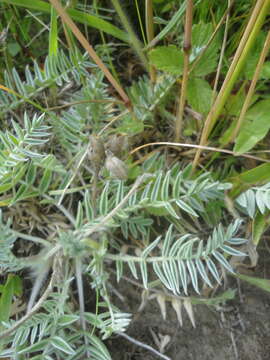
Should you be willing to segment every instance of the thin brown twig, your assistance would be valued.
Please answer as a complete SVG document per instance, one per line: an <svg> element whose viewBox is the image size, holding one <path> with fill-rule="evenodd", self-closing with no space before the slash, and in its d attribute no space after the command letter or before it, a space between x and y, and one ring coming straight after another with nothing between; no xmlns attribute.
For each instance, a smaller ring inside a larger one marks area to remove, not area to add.
<svg viewBox="0 0 270 360"><path fill-rule="evenodd" d="M207 143L208 138L218 118L222 111L224 105L229 95L241 69L244 63L246 57L254 40L254 35L258 30L261 26L261 20L265 15L267 9L269 5L269 1L257 0L245 29L234 56L226 75L221 88L217 97L207 116L202 132L200 141L200 145L203 146ZM192 164L193 171L195 170L200 160L201 150L202 149L198 148ZM251 33L253 35L250 40Z"/></svg>
<svg viewBox="0 0 270 360"><path fill-rule="evenodd" d="M184 147L200 149L201 151L205 150L210 151L225 153L232 155L236 157L243 157L252 159L257 160L263 162L270 163L270 160L264 159L254 156L246 154L239 154L239 155L230 150L213 147L192 144L172 142L153 142L155 143L150 143L142 145L134 149L130 152L130 155L138 151L143 148L151 146L157 146L164 145L176 147Z"/></svg>
<svg viewBox="0 0 270 360"><path fill-rule="evenodd" d="M119 104L123 105L125 103L122 101L118 100L100 99L91 99L87 100L84 100L76 101L61 105L48 108L44 109L47 111L57 110L68 107L80 104L89 103L98 103Z"/></svg>
<svg viewBox="0 0 270 360"><path fill-rule="evenodd" d="M97 54L94 49L89 43L85 37L81 32L74 22L67 13L58 0L49 0L56 10L63 21L63 22L67 24L72 31L75 36L81 44L98 66L107 78L108 80L123 100L127 108L131 108L131 104L129 98L123 89L114 78L106 66L101 59Z"/></svg>
<svg viewBox="0 0 270 360"><path fill-rule="evenodd" d="M163 359L167 360L171 360L171 358L161 353L149 345L143 343L137 340L132 337L131 337L125 333L121 332L119 332L115 333L133 343L138 346L148 350L155 354L157 356Z"/></svg>

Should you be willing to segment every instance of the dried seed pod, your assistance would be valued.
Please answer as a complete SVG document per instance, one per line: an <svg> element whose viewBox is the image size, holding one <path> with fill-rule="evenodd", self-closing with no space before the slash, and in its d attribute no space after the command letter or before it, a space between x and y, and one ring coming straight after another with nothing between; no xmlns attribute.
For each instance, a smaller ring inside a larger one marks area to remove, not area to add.
<svg viewBox="0 0 270 360"><path fill-rule="evenodd" d="M5 44L7 37L8 32L8 28L4 28L2 32L0 32L0 45L1 45Z"/></svg>
<svg viewBox="0 0 270 360"><path fill-rule="evenodd" d="M110 150L115 156L120 157L124 150L125 151L127 149L128 145L128 140L127 136L121 135L120 136L116 135L112 135L108 140L106 143L106 149Z"/></svg>
<svg viewBox="0 0 270 360"><path fill-rule="evenodd" d="M88 156L91 162L92 168L93 166L94 171L98 173L103 165L104 165L105 157L105 150L103 142L98 138L92 135L90 137L90 143L88 152Z"/></svg>
<svg viewBox="0 0 270 360"><path fill-rule="evenodd" d="M106 152L107 158L106 156L105 166L108 171L109 171L111 176L120 180L124 180L127 179L127 168L125 163L114 155L110 150L107 150Z"/></svg>

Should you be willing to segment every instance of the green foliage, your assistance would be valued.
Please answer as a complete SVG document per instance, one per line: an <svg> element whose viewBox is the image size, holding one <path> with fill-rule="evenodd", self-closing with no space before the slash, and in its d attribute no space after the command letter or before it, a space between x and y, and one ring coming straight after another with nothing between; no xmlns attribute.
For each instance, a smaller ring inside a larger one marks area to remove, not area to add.
<svg viewBox="0 0 270 360"><path fill-rule="evenodd" d="M150 80L148 77L144 76L136 82L128 89L128 93L132 102L134 109L135 119L129 114L124 117L122 121L124 125L120 126L120 132L122 131L132 135L144 129L143 124L152 123L154 122L154 116L155 110L160 110L164 109L172 93L173 86L175 83L176 79L171 76L164 76L159 79L153 87Z"/></svg>
<svg viewBox="0 0 270 360"><path fill-rule="evenodd" d="M262 31L257 37L254 45L252 51L248 57L248 58L243 70L243 75L246 79L251 80L253 76L262 48L266 37L266 34ZM264 76L263 71L261 74L262 78Z"/></svg>
<svg viewBox="0 0 270 360"><path fill-rule="evenodd" d="M218 51L220 46L220 42L217 33L214 38L209 45L205 51L205 48L213 32L213 28L211 23L201 23L199 24L194 24L192 28L192 51L190 57L191 62L201 55L200 59L194 69L193 75L198 76L205 76L216 70L218 59Z"/></svg>
<svg viewBox="0 0 270 360"><path fill-rule="evenodd" d="M102 73L98 73L97 75L86 75L84 81L84 87L71 97L70 101L76 103L66 111L62 112L61 117L59 117L53 112L50 113L50 120L55 134L63 149L73 154L78 152L88 139L88 129L91 128L93 133L95 133L112 118L112 114L109 113L110 101L113 99L109 96L107 87L104 81ZM104 100L104 102L99 103L94 100ZM85 103L86 99L90 102ZM106 103L108 100L108 106Z"/></svg>
<svg viewBox="0 0 270 360"><path fill-rule="evenodd" d="M183 65L184 61L183 52L175 46L173 45L169 45L171 46L167 46L157 47L149 53L149 55L150 63L154 65L156 68L160 70L169 72L169 73L177 75L181 75L183 70Z"/></svg>
<svg viewBox="0 0 270 360"><path fill-rule="evenodd" d="M18 355L28 356L32 356L38 352L40 355L34 356L34 359L51 359L56 356L61 357L65 357L68 359L79 359L86 350L86 347L81 342L82 333L76 329L76 323L78 316L70 312L65 313L66 308L61 307L65 298L64 292L56 296L56 293L54 298L45 302L43 306L43 312L34 315L17 330L15 335L12 340L12 344L9 349L1 351L0 356L5 357L9 356L13 358ZM110 360L111 358L104 344L95 336L88 333L87 339L89 343L87 349L92 354L94 359L103 359ZM65 291L70 285L70 281L64 285Z"/></svg>
<svg viewBox="0 0 270 360"><path fill-rule="evenodd" d="M242 274L237 274L236 276L240 279L247 282L268 292L270 292L270 281L267 279L260 278L256 277L253 277Z"/></svg>
<svg viewBox="0 0 270 360"><path fill-rule="evenodd" d="M19 276L15 275L9 274L7 279L4 285L1 285L0 290L1 295L0 300L0 321L6 321L10 318L11 312L12 300L14 295L19 296L23 295L22 294L22 282Z"/></svg>
<svg viewBox="0 0 270 360"><path fill-rule="evenodd" d="M234 150L236 152L239 154L245 153L251 149L261 140L266 136L270 128L269 116L270 108L270 104L269 100L261 100L254 105L246 114L244 122L239 134L236 139Z"/></svg>
<svg viewBox="0 0 270 360"><path fill-rule="evenodd" d="M186 3L155 1L156 37L143 50L139 42L136 51L151 69L151 77L144 73L140 64L131 56L124 57L124 69L131 69L132 77L114 69L124 53L119 43L107 44L102 32L103 45L99 45L96 34L85 31L104 60L110 64L121 83L132 82L126 90L130 101L128 105L119 100L101 70L76 48L69 28L63 37L56 13L46 1L4 0L4 3L33 10L35 16L43 18L42 13L52 14L43 23L49 23L49 55L23 67L14 68L10 58L26 44L22 41L9 50L10 42L3 41L3 61L7 69L2 74L5 91L0 91L0 108L2 127L0 134L0 205L2 209L0 221L0 267L4 281L0 288L0 357L42 359L51 360L55 358L110 360L111 356L103 341L113 335L126 331L132 319L126 308L119 309L114 305L111 294L113 273L118 283L133 275L137 284L149 292L156 291L172 305L180 322L179 308L183 304L193 324L192 304L216 305L234 297L234 291L229 290L212 298L203 299L200 294L202 287L212 287L223 282L226 270L236 276L231 257L245 257L245 224L252 218L252 242L257 247L263 233L268 229L270 204L269 163L246 171L243 162L226 154L222 171L193 171L189 158L181 159L175 151L158 152L156 147L147 147L134 155L124 146L115 154L109 146L113 133L118 141L124 134L133 148L147 142L172 141L175 116L177 86L183 72L182 29ZM214 29L226 10L226 4L194 1L194 21L192 27L192 42L184 123L191 117L196 129L189 133L197 142L204 123L201 118L209 113L214 96L212 86L216 79L219 56L222 55L218 91L235 50L235 24L228 28L230 48L220 54L223 25L211 40ZM234 151L242 154L258 145L265 147L263 141L269 130L267 119L270 110L267 92L268 61L264 67L259 82L261 92L256 93L235 144ZM104 19L97 15L97 7L89 7L79 2L73 2L66 11L77 21L96 28L127 43L132 42L119 28L111 24L113 13L111 9L103 9ZM231 134L233 125L222 138L224 132L239 114L246 92L245 86L235 81L234 93L230 95L225 112L220 111L221 119L210 142L221 142ZM104 167L110 155L126 164L129 176L125 181L113 178ZM264 40L264 34L258 38L242 77L250 80ZM12 308L25 285L25 295L31 293L26 314L13 319ZM89 139L98 139L102 149L101 164L94 163L93 144ZM25 20L19 27L24 41L31 41L30 23ZM241 278L269 291L269 283L260 279ZM234 22L239 10L240 3L247 11L251 5L241 1L234 5L231 16ZM6 23L14 34L13 15L8 12L5 16ZM21 276L22 271L34 279L32 288ZM232 189L230 195L239 197L230 205L226 191ZM247 185L263 182L268 184L247 189ZM68 44L69 56L61 49ZM143 51L149 49L148 64ZM223 182L229 176L229 182ZM89 14L94 9L95 15Z"/></svg>
<svg viewBox="0 0 270 360"><path fill-rule="evenodd" d="M0 252L0 257L1 261L0 263L1 271L3 272L5 271L14 272L23 268L24 266L18 258L14 255L12 251L14 244L18 237L12 230L11 227L11 219L8 220L7 223L4 223L2 217L2 211L0 214L0 224L1 228L0 237L0 245L1 243Z"/></svg>
<svg viewBox="0 0 270 360"><path fill-rule="evenodd" d="M145 248L140 257L129 256L123 256L117 263L118 280L121 278L122 269L121 262L127 262L133 275L137 278L138 276L133 263L139 262L141 275L144 286L148 288L148 274L147 263L151 263L154 271L158 278L164 286L175 294L179 294L183 292L187 294L189 284L191 283L195 291L200 294L198 274L202 278L203 282L212 288L212 284L207 274L209 272L219 284L221 280L215 261L229 271L233 272L232 267L226 259L226 255L243 256L244 254L227 244L237 245L246 241L244 239L236 238L234 236L240 224L239 222L229 225L226 233L220 224L219 229L214 229L212 236L209 237L205 246L202 240L189 234L187 234L177 239L173 233L173 226L171 225L165 235L161 250L160 256L149 256L161 240L161 235L147 247Z"/></svg>
<svg viewBox="0 0 270 360"><path fill-rule="evenodd" d="M80 53L72 54L68 58L62 51L56 56L48 56L45 60L44 69L43 71L35 60L32 69L28 66L25 68L24 79L23 81L17 70L13 67L12 74L5 72L5 85L9 88L17 92L22 96L18 100L17 96L11 93L0 92L0 113L2 116L6 113L8 109L15 109L26 101L37 98L40 93L54 85L61 87L67 82L74 81L78 84L81 82L81 76L87 74L86 68L94 66L85 57L78 54Z"/></svg>
<svg viewBox="0 0 270 360"><path fill-rule="evenodd" d="M247 212L250 217L253 218L257 209L259 210L261 214L263 214L267 211L270 210L270 189L269 184L268 182L265 186L251 188L245 192L244 192L237 198L237 202L244 210L245 208Z"/></svg>
<svg viewBox="0 0 270 360"><path fill-rule="evenodd" d="M69 15L75 20L88 26L93 27L101 31L103 31L114 36L120 40L128 42L128 36L121 30L115 26L104 20L98 17L73 9L68 9ZM42 12L50 13L51 9L51 5L46 2L41 0L37 0L34 2L30 0L3 0L3 2L13 5L20 6L27 9L31 9Z"/></svg>
<svg viewBox="0 0 270 360"><path fill-rule="evenodd" d="M194 110L204 114L208 113L210 109L213 92L208 82L203 79L195 77L190 79L188 83L187 94L187 99L190 105Z"/></svg>

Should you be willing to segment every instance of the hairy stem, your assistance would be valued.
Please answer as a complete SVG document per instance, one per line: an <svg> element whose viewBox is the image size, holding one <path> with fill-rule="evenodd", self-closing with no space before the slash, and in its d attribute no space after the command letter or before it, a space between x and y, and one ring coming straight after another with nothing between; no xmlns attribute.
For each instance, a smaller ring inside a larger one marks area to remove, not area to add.
<svg viewBox="0 0 270 360"><path fill-rule="evenodd" d="M183 74L180 93L180 97L177 114L176 118L175 135L175 141L179 141L181 136L181 132L183 125L183 119L184 109L186 98L187 87L189 74L189 58L191 47L192 22L193 12L193 0L187 0L186 14L185 21L185 29L183 49L184 53L184 65Z"/></svg>

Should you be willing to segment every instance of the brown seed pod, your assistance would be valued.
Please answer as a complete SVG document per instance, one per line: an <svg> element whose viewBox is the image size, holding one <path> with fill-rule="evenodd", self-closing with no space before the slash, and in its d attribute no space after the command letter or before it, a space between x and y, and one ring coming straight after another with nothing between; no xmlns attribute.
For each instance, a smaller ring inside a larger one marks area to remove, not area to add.
<svg viewBox="0 0 270 360"><path fill-rule="evenodd" d="M117 157L109 150L107 150L106 153L107 158L106 156L105 166L108 171L109 171L111 176L115 178L120 180L124 180L127 179L127 168L125 163Z"/></svg>
<svg viewBox="0 0 270 360"><path fill-rule="evenodd" d="M91 162L94 171L98 173L104 164L105 158L105 150L103 142L100 139L93 135L91 135L89 140L90 146L89 144L88 156Z"/></svg>
<svg viewBox="0 0 270 360"><path fill-rule="evenodd" d="M108 140L106 143L106 149L111 151L115 156L120 157L125 150L127 150L128 146L128 140L127 136L121 135L120 136L116 135L112 135Z"/></svg>

